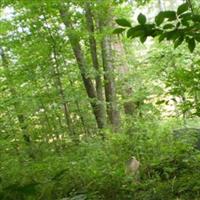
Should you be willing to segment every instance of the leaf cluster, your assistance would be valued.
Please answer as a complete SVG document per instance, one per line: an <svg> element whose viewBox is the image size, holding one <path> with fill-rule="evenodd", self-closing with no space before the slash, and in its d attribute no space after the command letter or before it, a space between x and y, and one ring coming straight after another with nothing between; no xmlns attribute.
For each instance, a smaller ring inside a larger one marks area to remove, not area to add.
<svg viewBox="0 0 200 200"><path fill-rule="evenodd" d="M193 14L191 10L190 12L189 6L186 2L178 7L177 11L163 11L158 14L155 18L154 23L147 23L147 19L145 15L139 13L138 20L139 24L135 26L131 26L130 22L125 19L116 19L116 23L122 27L113 30L115 34L120 34L127 30L127 38L135 38L139 37L141 42L144 43L148 37L154 37L152 38L158 37L159 41L160 42L164 40L172 41L174 45L174 48L176 48L184 42L186 42L191 53L193 52L196 46L196 43L200 42L200 15Z"/></svg>

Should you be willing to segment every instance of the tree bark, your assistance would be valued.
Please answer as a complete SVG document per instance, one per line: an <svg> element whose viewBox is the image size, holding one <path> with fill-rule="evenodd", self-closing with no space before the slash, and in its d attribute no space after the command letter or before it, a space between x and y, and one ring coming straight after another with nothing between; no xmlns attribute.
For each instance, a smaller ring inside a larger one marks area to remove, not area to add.
<svg viewBox="0 0 200 200"><path fill-rule="evenodd" d="M94 36L94 23L91 8L90 3L86 3L85 6L85 14L87 26L88 31L89 35L89 42L90 50L92 61L93 66L95 70L95 77L96 87L97 97L100 109L99 113L100 113L103 126L105 126L105 118L106 118L105 114L105 110L103 102L104 102L103 93L103 87L101 78L99 62L98 63L97 49L96 40Z"/></svg>
<svg viewBox="0 0 200 200"><path fill-rule="evenodd" d="M102 55L102 60L104 72L104 79L105 95L107 108L107 112L108 118L110 122L116 130L119 127L120 123L120 121L119 112L117 108L116 95L116 90L115 85L114 74L113 76L114 71L111 48L111 43L110 38L109 36L105 36L102 41L101 43Z"/></svg>
<svg viewBox="0 0 200 200"><path fill-rule="evenodd" d="M111 44L112 44L111 36L107 33L108 29L112 23L113 18L112 17L111 3L102 1L99 1L99 3L103 8L104 9L99 12L98 11L97 22L99 30L99 31L102 36L100 44L101 48L102 63L104 72L104 86L106 103L106 107L109 123L113 126L114 130L117 130L120 125L120 118L119 111L117 107L116 94L116 89L114 76L113 55Z"/></svg>
<svg viewBox="0 0 200 200"><path fill-rule="evenodd" d="M97 123L98 128L102 129L104 127L104 123L102 123L101 112L100 114L101 109L100 104L97 103L97 97L95 88L90 77L87 76L86 67L86 61L83 54L80 43L79 44L80 39L79 38L74 31L71 21L70 16L68 13L67 8L66 10L63 6L59 11L60 11L61 18L63 21L67 30L67 34L69 39L69 41L73 50L74 55L76 59L81 75L87 94L90 99L90 103Z"/></svg>
<svg viewBox="0 0 200 200"><path fill-rule="evenodd" d="M122 85L120 93L121 94L124 101L123 105L125 114L128 115L133 115L136 109L136 106L134 102L131 98L131 97L133 93L133 89L131 85L126 83L128 82L125 80L127 79L127 75L128 75L130 71L129 69L129 65L127 61L126 53L125 48L122 42L118 39L113 42L113 49L115 54L116 60L117 69L119 74L120 74L119 79L121 83L122 81Z"/></svg>

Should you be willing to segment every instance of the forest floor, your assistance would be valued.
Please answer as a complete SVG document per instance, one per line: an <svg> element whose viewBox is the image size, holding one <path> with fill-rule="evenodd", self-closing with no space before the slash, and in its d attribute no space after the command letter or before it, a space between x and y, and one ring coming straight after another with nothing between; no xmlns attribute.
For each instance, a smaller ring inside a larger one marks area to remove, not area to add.
<svg viewBox="0 0 200 200"><path fill-rule="evenodd" d="M157 122L149 121L136 123L133 128L132 126L122 133L114 134L108 131L104 141L99 137L89 137L82 140L79 144L67 143L63 141L55 141L51 143L35 143L32 150L36 156L34 157L29 157L30 150L22 144L18 144L18 151L15 143L7 143L3 144L6 150L1 155L1 165L0 178L1 184L0 191L1 199L12 200L41 200L66 199L77 200L91 199L136 200L178 200L200 200L200 151L194 147L194 143L188 137L187 141L179 139L174 139L173 131L177 126L177 121L172 120L167 122ZM127 161L133 156L141 163L136 175L128 175L125 171ZM190 122L191 127L199 125L194 120Z"/></svg>

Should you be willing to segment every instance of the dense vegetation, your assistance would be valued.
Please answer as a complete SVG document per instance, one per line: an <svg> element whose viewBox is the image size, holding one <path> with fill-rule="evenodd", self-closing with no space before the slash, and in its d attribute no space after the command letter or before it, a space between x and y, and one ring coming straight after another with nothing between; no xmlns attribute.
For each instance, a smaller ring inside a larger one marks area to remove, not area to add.
<svg viewBox="0 0 200 200"><path fill-rule="evenodd" d="M200 4L198 0L177 1L169 0L58 0L31 1L21 0L1 0L0 31L0 199L5 200L87 200L196 200L200 200L200 45ZM132 174L126 170L133 155L140 164Z"/></svg>

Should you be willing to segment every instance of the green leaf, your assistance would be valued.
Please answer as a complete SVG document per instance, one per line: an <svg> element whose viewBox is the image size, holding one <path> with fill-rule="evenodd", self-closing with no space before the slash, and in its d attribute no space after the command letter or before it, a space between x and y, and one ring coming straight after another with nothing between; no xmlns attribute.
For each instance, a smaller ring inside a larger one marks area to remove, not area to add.
<svg viewBox="0 0 200 200"><path fill-rule="evenodd" d="M174 43L174 48L176 48L182 44L184 40L184 38L185 37L181 36L177 39L176 40Z"/></svg>
<svg viewBox="0 0 200 200"><path fill-rule="evenodd" d="M152 36L153 37L160 36L162 33L163 35L163 31L158 29L154 29Z"/></svg>
<svg viewBox="0 0 200 200"><path fill-rule="evenodd" d="M162 12L160 12L155 18L155 22L157 26L158 24L158 26L163 23L164 19L165 19L162 14Z"/></svg>
<svg viewBox="0 0 200 200"><path fill-rule="evenodd" d="M116 28L113 32L113 34L120 34L126 30L123 28Z"/></svg>
<svg viewBox="0 0 200 200"><path fill-rule="evenodd" d="M142 25L138 25L138 26L133 27L128 30L127 33L127 37L129 38L133 38L141 36L145 33L144 32L141 26Z"/></svg>
<svg viewBox="0 0 200 200"><path fill-rule="evenodd" d="M161 34L160 34L159 38L159 42L163 41L165 39L174 41L180 36L180 32L179 34L178 30L173 30L171 31L165 32Z"/></svg>
<svg viewBox="0 0 200 200"><path fill-rule="evenodd" d="M144 36L140 36L140 40L142 44L143 43L146 41L147 37L147 35L142 35Z"/></svg>
<svg viewBox="0 0 200 200"><path fill-rule="evenodd" d="M196 44L194 38L189 39L187 40L188 46L189 49L191 53L193 52L196 46Z"/></svg>
<svg viewBox="0 0 200 200"><path fill-rule="evenodd" d="M171 40L175 41L180 35L178 31L176 30L172 30L174 31L170 31L165 33L167 40Z"/></svg>
<svg viewBox="0 0 200 200"><path fill-rule="evenodd" d="M200 23L195 23L193 27L191 27L191 31L194 33L199 33L200 31ZM192 30L193 28L193 32Z"/></svg>
<svg viewBox="0 0 200 200"><path fill-rule="evenodd" d="M190 12L186 12L188 13L184 13L179 16L179 18L180 18L187 21L187 20L191 20L192 16L192 13Z"/></svg>
<svg viewBox="0 0 200 200"><path fill-rule="evenodd" d="M127 20L123 18L119 19L116 19L116 23L121 26L126 27L131 27L131 23Z"/></svg>
<svg viewBox="0 0 200 200"><path fill-rule="evenodd" d="M140 24L143 25L146 23L146 16L141 13L139 14L137 19Z"/></svg>
<svg viewBox="0 0 200 200"><path fill-rule="evenodd" d="M194 37L197 42L200 42L200 34L196 34Z"/></svg>
<svg viewBox="0 0 200 200"><path fill-rule="evenodd" d="M190 26L189 22L186 20L182 19L181 22L182 25L188 27Z"/></svg>
<svg viewBox="0 0 200 200"><path fill-rule="evenodd" d="M167 40L171 40L172 39L174 35L173 36L173 31L169 31L171 32L167 32L165 33L166 35Z"/></svg>
<svg viewBox="0 0 200 200"><path fill-rule="evenodd" d="M178 29L180 27L181 23L179 21L176 25L176 29Z"/></svg>
<svg viewBox="0 0 200 200"><path fill-rule="evenodd" d="M176 12L172 11L164 11L160 12L155 18L155 22L157 26L158 24L158 26L163 23L165 19L168 19L170 21L176 20L177 19L176 14Z"/></svg>
<svg viewBox="0 0 200 200"><path fill-rule="evenodd" d="M193 15L192 18L193 21L196 22L200 22L200 15Z"/></svg>
<svg viewBox="0 0 200 200"><path fill-rule="evenodd" d="M166 34L167 33L162 33L159 37L159 42L161 42L167 37Z"/></svg>
<svg viewBox="0 0 200 200"><path fill-rule="evenodd" d="M156 36L155 32L158 30L155 28L155 24L144 24L146 25L142 25L142 27L145 33L145 35L155 37Z"/></svg>
<svg viewBox="0 0 200 200"><path fill-rule="evenodd" d="M169 19L167 20L172 21L177 19L176 14L176 12L172 11L163 11L162 13L163 17Z"/></svg>
<svg viewBox="0 0 200 200"><path fill-rule="evenodd" d="M177 14L180 15L188 10L189 6L188 8L188 3L183 3L185 4L180 5L177 10Z"/></svg>
<svg viewBox="0 0 200 200"><path fill-rule="evenodd" d="M174 25L172 24L167 24L163 26L163 29L170 29L174 28Z"/></svg>

